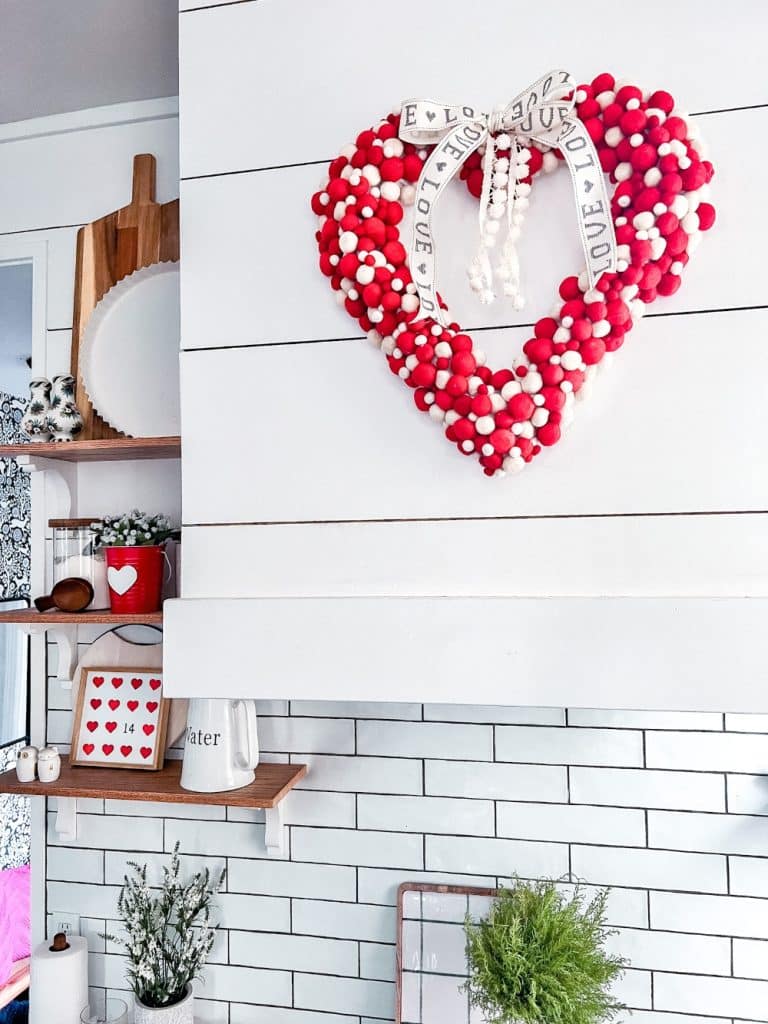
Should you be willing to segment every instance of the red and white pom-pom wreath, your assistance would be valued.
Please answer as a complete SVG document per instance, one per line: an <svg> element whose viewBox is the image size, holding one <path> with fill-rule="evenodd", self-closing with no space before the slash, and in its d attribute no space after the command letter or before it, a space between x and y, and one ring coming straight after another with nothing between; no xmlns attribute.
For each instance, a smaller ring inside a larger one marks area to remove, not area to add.
<svg viewBox="0 0 768 1024"><path fill-rule="evenodd" d="M560 283L557 313L538 320L520 356L511 367L492 370L456 322L444 328L430 319L416 320L419 303L399 229L405 207L413 202L414 189L429 151L399 140L399 114L391 114L376 127L364 131L330 164L328 184L312 197L312 210L321 217L317 236L321 268L349 313L383 351L392 370L412 389L416 406L440 424L447 439L466 455L476 455L487 476L519 471L545 447L555 445L573 415L574 400L605 355L616 351L650 302L676 293L690 253L716 217L707 195L713 170L687 117L675 113L673 97L663 90L648 94L633 85L619 84L606 72L575 92L575 114L584 122L597 149L603 169L613 183L612 212L618 249L617 273L604 273L591 290L585 273L568 277ZM558 167L560 153L531 146L528 183L540 172ZM481 154L477 151L465 162L460 174L472 196L479 197L482 185Z"/></svg>

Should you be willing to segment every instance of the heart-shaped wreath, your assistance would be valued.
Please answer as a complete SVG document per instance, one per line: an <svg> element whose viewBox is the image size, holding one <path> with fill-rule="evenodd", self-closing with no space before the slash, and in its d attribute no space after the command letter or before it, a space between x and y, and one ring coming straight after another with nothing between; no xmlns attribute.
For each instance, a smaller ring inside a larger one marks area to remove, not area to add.
<svg viewBox="0 0 768 1024"><path fill-rule="evenodd" d="M648 94L605 73L575 90L573 112L583 123L596 148L602 168L616 186L610 203L617 244L617 272L604 272L591 288L586 272L563 279L556 314L539 319L514 366L494 371L455 321L444 327L434 319L418 319L420 303L398 227L406 206L411 205L430 149L400 140L400 112L388 115L377 127L365 130L330 163L328 184L312 197L312 209L319 217L320 267L350 314L386 356L391 370L413 389L416 406L444 426L446 437L465 455L476 454L487 476L519 471L545 447L556 444L573 415L574 400L600 361L619 348L649 302L676 293L691 251L715 219L707 188L713 172L689 119L674 111L674 100L666 90ZM528 185L539 171L553 171L562 159L561 152L531 140L526 156L528 176L520 181ZM464 161L460 174L473 197L483 192L482 154L477 149Z"/></svg>

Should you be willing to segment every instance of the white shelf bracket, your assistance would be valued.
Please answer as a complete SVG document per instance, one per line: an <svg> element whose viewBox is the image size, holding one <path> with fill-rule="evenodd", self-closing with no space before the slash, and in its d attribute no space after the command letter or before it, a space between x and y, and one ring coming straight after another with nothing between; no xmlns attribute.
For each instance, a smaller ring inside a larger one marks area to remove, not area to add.
<svg viewBox="0 0 768 1024"><path fill-rule="evenodd" d="M286 834L284 812L285 798L275 808L267 808L265 812L265 843L268 857L283 857L286 852Z"/></svg>
<svg viewBox="0 0 768 1024"><path fill-rule="evenodd" d="M77 840L77 799L70 797L57 797L57 810L54 825L54 829L59 840L65 842L71 842Z"/></svg>
<svg viewBox="0 0 768 1024"><path fill-rule="evenodd" d="M68 624L27 623L20 625L21 630L29 635L38 635L49 633L57 645L58 651L56 680L64 690L72 690L72 679L77 662L77 624Z"/></svg>
<svg viewBox="0 0 768 1024"><path fill-rule="evenodd" d="M72 503L72 495L69 483L62 472L62 464L54 460L36 456L33 451L29 453L17 456L18 465L24 471L31 474L36 472L47 473L47 482L46 505L49 518L67 518L71 515Z"/></svg>

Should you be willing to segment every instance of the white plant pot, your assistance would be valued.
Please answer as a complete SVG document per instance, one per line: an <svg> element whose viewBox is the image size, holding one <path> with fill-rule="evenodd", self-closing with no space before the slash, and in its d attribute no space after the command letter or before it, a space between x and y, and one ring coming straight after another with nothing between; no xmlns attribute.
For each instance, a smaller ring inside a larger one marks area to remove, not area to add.
<svg viewBox="0 0 768 1024"><path fill-rule="evenodd" d="M134 1024L194 1024L193 1010L194 996L190 985L184 999L180 1002L166 1008L153 1008L145 1006L134 996Z"/></svg>

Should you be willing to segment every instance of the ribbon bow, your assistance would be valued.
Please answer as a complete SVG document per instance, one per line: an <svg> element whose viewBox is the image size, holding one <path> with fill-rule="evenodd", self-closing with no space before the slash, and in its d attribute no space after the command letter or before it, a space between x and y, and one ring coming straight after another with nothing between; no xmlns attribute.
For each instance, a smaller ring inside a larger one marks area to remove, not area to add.
<svg viewBox="0 0 768 1024"><path fill-rule="evenodd" d="M616 243L607 189L596 149L582 121L573 115L575 84L567 71L552 71L528 87L508 104L488 115L468 106L448 106L428 100L408 100L402 105L400 138L415 145L435 145L416 186L414 226L408 264L420 298L419 318L431 318L446 327L447 320L438 303L435 279L435 248L431 218L442 191L470 155L485 144L479 219L481 239L478 253L469 267L470 285L484 303L494 301L493 278L488 250L495 246L502 219L506 218L507 234L496 276L502 280L504 293L513 299L516 308L522 308L523 301L519 291L519 264L515 247L531 187L522 180L529 176L530 142L560 150L569 169L575 193L580 232L591 288L602 273L616 270Z"/></svg>

